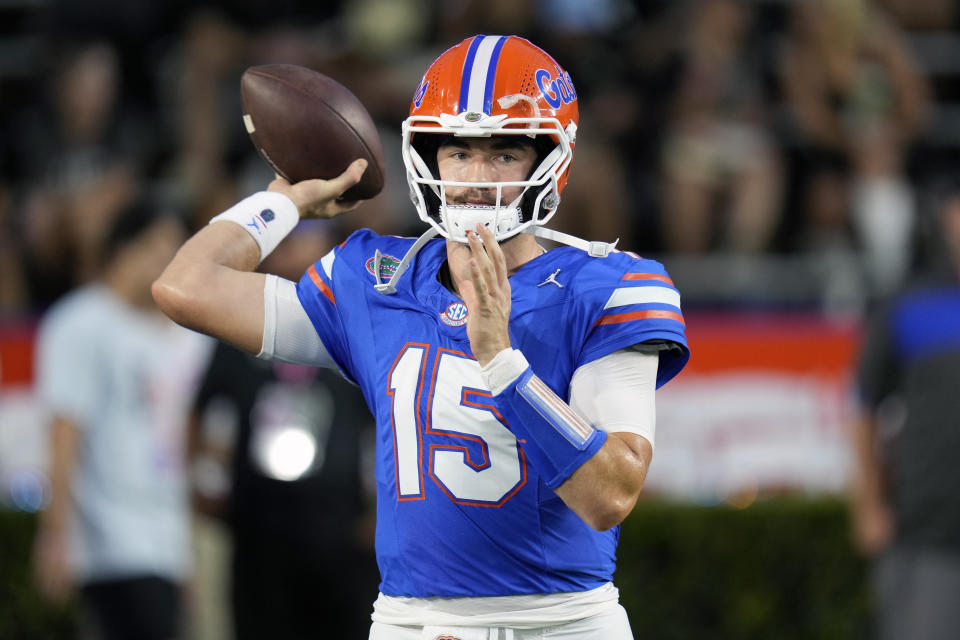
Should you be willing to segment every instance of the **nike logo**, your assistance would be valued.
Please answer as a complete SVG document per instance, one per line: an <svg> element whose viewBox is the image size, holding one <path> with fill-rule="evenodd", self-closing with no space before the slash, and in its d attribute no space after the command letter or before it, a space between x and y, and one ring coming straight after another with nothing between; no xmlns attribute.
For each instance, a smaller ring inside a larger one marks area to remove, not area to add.
<svg viewBox="0 0 960 640"><path fill-rule="evenodd" d="M555 271L541 283L536 286L541 287L550 284L555 284L558 288L562 288L565 286L563 284L556 280L557 275L563 270L559 268Z"/></svg>

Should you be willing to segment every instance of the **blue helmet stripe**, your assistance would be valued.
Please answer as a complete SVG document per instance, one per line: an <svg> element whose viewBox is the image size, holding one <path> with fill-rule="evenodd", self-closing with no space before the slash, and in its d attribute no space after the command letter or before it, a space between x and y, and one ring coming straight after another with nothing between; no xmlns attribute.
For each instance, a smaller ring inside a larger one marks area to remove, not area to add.
<svg viewBox="0 0 960 640"><path fill-rule="evenodd" d="M498 60L501 50L508 37L502 35L498 40L491 55L486 77L484 99L484 112L489 115L491 113L494 83Z"/></svg>

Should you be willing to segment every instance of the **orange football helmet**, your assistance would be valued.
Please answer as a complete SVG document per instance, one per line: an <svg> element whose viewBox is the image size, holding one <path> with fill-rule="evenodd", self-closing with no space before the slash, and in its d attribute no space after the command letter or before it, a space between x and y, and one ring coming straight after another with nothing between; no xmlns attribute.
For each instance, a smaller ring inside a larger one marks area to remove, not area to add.
<svg viewBox="0 0 960 640"><path fill-rule="evenodd" d="M487 225L501 241L534 226L544 225L555 213L570 172L578 121L577 96L569 75L546 52L521 37L476 35L447 50L428 68L413 98L409 116L402 124L403 141L402 154L412 198L421 219L433 226L442 236L466 243L465 231L480 223ZM484 137L521 134L530 138L539 155L527 180L516 182L455 182L438 179L436 151L445 136ZM492 206L447 204L447 188L464 186L489 188L497 192L496 204ZM512 202L501 202L504 187L523 187L522 194Z"/></svg>

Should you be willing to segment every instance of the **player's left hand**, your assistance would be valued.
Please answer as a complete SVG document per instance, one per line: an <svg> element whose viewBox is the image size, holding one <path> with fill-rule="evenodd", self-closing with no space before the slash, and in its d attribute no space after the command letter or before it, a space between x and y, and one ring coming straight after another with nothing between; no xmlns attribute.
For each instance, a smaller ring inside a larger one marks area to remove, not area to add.
<svg viewBox="0 0 960 640"><path fill-rule="evenodd" d="M468 276L461 282L460 292L468 308L467 331L473 353L481 366L486 365L499 351L511 347L508 329L511 305L511 288L508 280L505 257L492 232L478 223L477 231L468 233L468 239L471 256L467 264Z"/></svg>

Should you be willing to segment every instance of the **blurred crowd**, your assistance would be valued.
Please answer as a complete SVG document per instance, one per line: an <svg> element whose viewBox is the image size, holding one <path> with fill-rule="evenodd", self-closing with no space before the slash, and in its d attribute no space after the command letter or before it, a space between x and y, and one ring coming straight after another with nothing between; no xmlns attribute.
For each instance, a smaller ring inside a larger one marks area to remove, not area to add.
<svg viewBox="0 0 960 640"><path fill-rule="evenodd" d="M587 3L562 0L405 0L205 2L85 1L44 0L3 3L0 81L0 315L35 314L93 275L103 231L125 203L144 192L197 227L244 195L264 187L272 176L248 140L240 119L239 77L247 66L271 62L300 63L336 77L358 94L379 124L387 153L388 185L383 193L343 221L338 233L365 225L389 233L417 232L399 157L399 128L420 72L446 46L474 33L520 33L548 49L569 69L581 100L581 123L574 170L555 226L587 238L611 241L649 255L670 255L689 304L724 291L723 303L751 300L765 291L773 304L799 289L801 304L830 304L831 296L850 306L890 292L930 249L927 199L940 177L955 168L960 128L950 102L960 98L959 10L950 0L689 0L598 0ZM718 259L747 270L734 288L717 288L707 276ZM798 267L774 284L768 281L782 260Z"/></svg>

